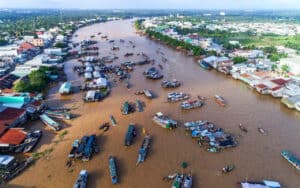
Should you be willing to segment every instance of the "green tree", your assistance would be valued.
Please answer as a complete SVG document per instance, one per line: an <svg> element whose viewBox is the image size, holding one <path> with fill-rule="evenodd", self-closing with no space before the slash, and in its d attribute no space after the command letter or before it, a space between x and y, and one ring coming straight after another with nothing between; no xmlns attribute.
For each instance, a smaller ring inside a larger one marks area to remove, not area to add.
<svg viewBox="0 0 300 188"><path fill-rule="evenodd" d="M234 65L235 64L243 63L247 61L247 58L241 56L237 56L233 58Z"/></svg>
<svg viewBox="0 0 300 188"><path fill-rule="evenodd" d="M271 70L274 71L279 67L275 64L274 63L271 67Z"/></svg>
<svg viewBox="0 0 300 188"><path fill-rule="evenodd" d="M31 91L30 84L22 80L18 81L14 86L13 89L17 92L29 92Z"/></svg>
<svg viewBox="0 0 300 188"><path fill-rule="evenodd" d="M67 44L63 42L57 42L54 46L57 48L66 48L67 46Z"/></svg>
<svg viewBox="0 0 300 188"><path fill-rule="evenodd" d="M285 64L281 66L281 70L286 73L288 73L290 71L290 67L287 65Z"/></svg>

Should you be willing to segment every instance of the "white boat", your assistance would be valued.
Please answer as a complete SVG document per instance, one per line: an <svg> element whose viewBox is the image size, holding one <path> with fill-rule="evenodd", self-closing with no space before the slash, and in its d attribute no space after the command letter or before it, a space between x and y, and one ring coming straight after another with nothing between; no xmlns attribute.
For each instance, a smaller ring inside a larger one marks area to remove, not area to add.
<svg viewBox="0 0 300 188"><path fill-rule="evenodd" d="M57 131L61 130L62 126L58 123L45 114L41 114L43 115L40 115L40 118L44 124L48 126L52 129L56 131Z"/></svg>

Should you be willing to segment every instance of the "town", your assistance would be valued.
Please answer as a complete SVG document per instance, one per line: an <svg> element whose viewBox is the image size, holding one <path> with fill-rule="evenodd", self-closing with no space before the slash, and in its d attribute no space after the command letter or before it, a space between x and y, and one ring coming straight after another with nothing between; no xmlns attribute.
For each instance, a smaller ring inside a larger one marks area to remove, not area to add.
<svg viewBox="0 0 300 188"><path fill-rule="evenodd" d="M43 186L46 180L50 186L103 187L118 183L122 186L169 187L176 188L236 186L274 188L296 186L300 162L297 157L297 126L300 107L300 75L298 38L300 25L295 21L284 21L279 16L273 20L258 13L253 15L257 20L248 21L247 13L235 16L236 12L214 11L147 11L48 10L44 12L39 10L20 11L0 9L0 29L0 185ZM283 131L290 135L292 142L283 138ZM32 179L38 172L41 177ZM280 144L278 138L284 139Z"/></svg>

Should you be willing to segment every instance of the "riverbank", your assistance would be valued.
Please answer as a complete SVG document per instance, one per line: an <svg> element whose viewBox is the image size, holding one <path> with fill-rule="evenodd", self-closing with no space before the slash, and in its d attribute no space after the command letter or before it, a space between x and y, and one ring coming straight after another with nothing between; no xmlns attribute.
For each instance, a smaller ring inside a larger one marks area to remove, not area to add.
<svg viewBox="0 0 300 188"><path fill-rule="evenodd" d="M157 62L163 65L164 80L175 78L183 82L182 86L174 90L188 92L194 97L198 95L205 96L209 98L205 106L200 109L183 112L177 104L165 103L167 94L170 90L161 89L160 81L149 81L143 77L142 72L151 66L136 67L131 76L132 89L128 90L124 85L118 83L112 89L111 95L100 103L83 103L81 99L83 93L78 93L68 96L59 96L58 91L59 87L55 87L49 90L47 103L52 106L60 106L77 108L72 112L80 116L69 122L68 133L47 157L39 159L33 166L9 183L8 187L72 187L81 169L87 169L90 175L88 181L88 187L111 187L108 166L108 158L110 154L116 156L119 168L120 182L117 186L130 188L151 187L170 187L170 184L162 181L162 177L172 172L181 170L180 165L182 161L187 161L189 165L187 171L192 170L194 177L194 187L221 187L228 188L239 187L236 182L246 179L250 180L273 179L279 181L286 187L299 187L299 174L279 155L282 149L292 150L299 157L298 147L300 127L298 126L300 118L297 113L278 105L278 101L268 97L254 94L234 80L226 79L221 75L214 72L207 72L201 69L194 59L136 34L130 20L97 24L82 28L74 33L79 36L73 39L74 43L86 39L95 34L101 32L108 35L109 39L131 41L135 42L136 48L131 49L128 44L119 44L120 50L116 53L120 58L113 64L118 64L124 61L137 61L139 57L124 58L124 54L129 51L135 53L144 52ZM181 122L204 119L211 121L237 136L239 143L238 147L226 150L217 154L208 153L195 142L180 128L174 131L167 131L152 123L151 119L158 110ZM70 169L65 166L72 142L86 134L96 134L100 148L100 153L94 156L88 163L78 162ZM142 128L146 129L153 137L153 142L146 162L136 167L138 149L142 141ZM136 113L126 116L121 114L120 107L125 100L132 101L137 99L145 101L146 105L144 113ZM123 144L127 126L131 122L137 124L139 134L132 147L126 149ZM59 139L60 136L46 130L44 136L36 150L42 151L51 147L54 142ZM71 60L65 63L65 72L69 81L75 84L82 84L82 79L73 73L73 67L80 64L75 60ZM99 125L109 120L110 113L114 115L119 125L104 133L98 130ZM135 96L134 91L148 88L153 91L158 97L151 101ZM95 40L99 40L100 56L114 53L110 52L111 45L96 35ZM226 108L222 108L214 102L213 97L216 93L225 97L229 104ZM232 173L224 176L217 173L227 163L234 163L236 168ZM257 126L261 126L269 132L268 137L257 133ZM246 134L242 134L238 127L240 122L250 131ZM161 55L157 53L158 48L162 52L169 62L162 62ZM33 127L44 127L39 121Z"/></svg>

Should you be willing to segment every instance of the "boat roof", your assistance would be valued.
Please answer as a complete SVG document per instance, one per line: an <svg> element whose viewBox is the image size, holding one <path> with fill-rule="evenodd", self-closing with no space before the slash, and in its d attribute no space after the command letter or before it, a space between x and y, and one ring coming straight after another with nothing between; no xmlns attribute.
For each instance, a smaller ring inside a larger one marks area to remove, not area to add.
<svg viewBox="0 0 300 188"><path fill-rule="evenodd" d="M0 138L0 143L3 144L11 144L18 145L22 143L26 137L27 133L25 132L21 129L10 129L6 131Z"/></svg>
<svg viewBox="0 0 300 188"><path fill-rule="evenodd" d="M14 156L6 155L0 155L0 164L3 165L7 165L12 161L13 161L15 157Z"/></svg>

